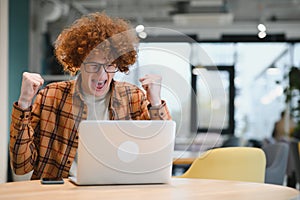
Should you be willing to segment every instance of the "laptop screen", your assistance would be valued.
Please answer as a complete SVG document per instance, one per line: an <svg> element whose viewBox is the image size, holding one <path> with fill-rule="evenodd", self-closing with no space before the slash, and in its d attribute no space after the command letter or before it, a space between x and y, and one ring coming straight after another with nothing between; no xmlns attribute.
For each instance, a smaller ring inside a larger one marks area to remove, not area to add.
<svg viewBox="0 0 300 200"><path fill-rule="evenodd" d="M80 123L79 130L78 164L77 177L77 181L81 181L82 184L121 184L144 183L161 183L168 182L171 175L175 135L175 121L144 120L134 121L89 121L87 120Z"/></svg>

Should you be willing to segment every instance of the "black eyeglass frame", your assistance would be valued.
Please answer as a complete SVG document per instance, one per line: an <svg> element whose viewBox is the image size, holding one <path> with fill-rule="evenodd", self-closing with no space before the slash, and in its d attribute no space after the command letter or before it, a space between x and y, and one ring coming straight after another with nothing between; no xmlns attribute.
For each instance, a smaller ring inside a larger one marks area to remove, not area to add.
<svg viewBox="0 0 300 200"><path fill-rule="evenodd" d="M115 73L120 70L114 65L112 64L104 64L96 62L83 62L84 70L88 73L98 73L103 66L104 71L107 73ZM87 67L85 67L89 64L93 64L97 66L97 70L95 71L93 71L87 70ZM114 69L114 71L111 71L107 69L111 67L115 68Z"/></svg>

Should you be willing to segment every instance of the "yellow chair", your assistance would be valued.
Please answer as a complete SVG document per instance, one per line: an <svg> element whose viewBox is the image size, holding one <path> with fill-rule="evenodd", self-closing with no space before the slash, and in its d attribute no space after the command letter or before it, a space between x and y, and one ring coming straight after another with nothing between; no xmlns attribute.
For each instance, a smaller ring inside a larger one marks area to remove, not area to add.
<svg viewBox="0 0 300 200"><path fill-rule="evenodd" d="M251 182L255 182L264 183L266 163L266 159L265 154L262 149L251 147L228 147L224 148L218 148L210 150L205 153L195 160L187 171L182 175L177 177L184 178L195 178L210 179L231 180Z"/></svg>
<svg viewBox="0 0 300 200"><path fill-rule="evenodd" d="M295 178L297 183L300 183L300 141L298 139L292 138L290 141L290 150L292 161L292 165L291 165L289 170L290 170L295 173ZM293 185L292 187L294 187Z"/></svg>

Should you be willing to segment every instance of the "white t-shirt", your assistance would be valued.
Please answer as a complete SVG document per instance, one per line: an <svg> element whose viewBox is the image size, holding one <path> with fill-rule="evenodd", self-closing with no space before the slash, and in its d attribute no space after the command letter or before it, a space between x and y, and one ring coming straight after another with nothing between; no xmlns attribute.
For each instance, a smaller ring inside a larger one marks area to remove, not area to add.
<svg viewBox="0 0 300 200"><path fill-rule="evenodd" d="M110 93L108 93L103 97L94 97L96 96L84 94L84 98L85 104L86 104L88 109L87 114L88 114L87 117L88 120L109 120L109 114L108 109L110 98ZM77 172L77 152L76 155L70 169L69 174L71 176L76 176Z"/></svg>

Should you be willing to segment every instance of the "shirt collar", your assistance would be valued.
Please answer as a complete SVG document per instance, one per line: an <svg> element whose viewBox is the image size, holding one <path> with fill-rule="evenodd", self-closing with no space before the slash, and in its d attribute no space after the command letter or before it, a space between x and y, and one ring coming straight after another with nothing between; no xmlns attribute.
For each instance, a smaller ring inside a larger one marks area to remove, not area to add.
<svg viewBox="0 0 300 200"><path fill-rule="evenodd" d="M82 101L84 100L83 96L80 91L80 87L82 80L81 75L79 74L76 79L75 83L75 87L72 88L74 88L72 94L74 94L75 97L79 97Z"/></svg>

